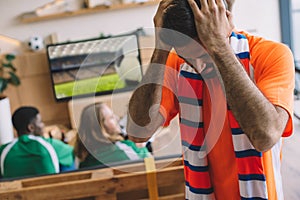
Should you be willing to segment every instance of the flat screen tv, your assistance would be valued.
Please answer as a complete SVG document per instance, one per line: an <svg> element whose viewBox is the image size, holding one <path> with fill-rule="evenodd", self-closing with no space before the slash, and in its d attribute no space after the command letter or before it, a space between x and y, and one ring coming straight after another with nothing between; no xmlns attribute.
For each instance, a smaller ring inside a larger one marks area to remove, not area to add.
<svg viewBox="0 0 300 200"><path fill-rule="evenodd" d="M133 33L85 40L53 44L47 46L47 54L55 99L58 101L69 100L73 98L77 98L95 96L133 90L138 85L142 78L142 72L141 61L138 37L138 32Z"/></svg>

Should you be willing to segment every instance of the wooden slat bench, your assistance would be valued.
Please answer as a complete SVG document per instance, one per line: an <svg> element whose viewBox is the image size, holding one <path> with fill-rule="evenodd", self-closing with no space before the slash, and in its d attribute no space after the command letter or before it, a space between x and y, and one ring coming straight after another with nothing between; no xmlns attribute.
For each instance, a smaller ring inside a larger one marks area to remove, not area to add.
<svg viewBox="0 0 300 200"><path fill-rule="evenodd" d="M107 168L82 171L37 177L4 182L0 182L0 200L10 200L14 199L23 200L46 200L52 199L56 200L63 199L102 200L114 200L154 199L161 199L165 200L170 199L184 199L184 178L182 161L180 158L176 161L168 159L155 161L155 170L147 171L144 163L129 164L112 168ZM158 195L151 196L151 191L157 189ZM153 180L157 187L153 189Z"/></svg>

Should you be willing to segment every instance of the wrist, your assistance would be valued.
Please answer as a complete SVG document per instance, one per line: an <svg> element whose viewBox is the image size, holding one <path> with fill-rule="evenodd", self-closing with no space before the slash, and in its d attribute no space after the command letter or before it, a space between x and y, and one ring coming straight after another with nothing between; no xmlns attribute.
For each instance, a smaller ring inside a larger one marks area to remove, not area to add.
<svg viewBox="0 0 300 200"><path fill-rule="evenodd" d="M164 64L166 63L168 56L170 52L170 51L164 49L156 48L155 48L151 59L151 63Z"/></svg>
<svg viewBox="0 0 300 200"><path fill-rule="evenodd" d="M232 52L232 48L231 47L228 39L223 40L215 41L209 44L206 49L208 53L212 56L214 55L218 55L220 54L224 55L224 52Z"/></svg>
<svg viewBox="0 0 300 200"><path fill-rule="evenodd" d="M155 43L155 49L157 49L169 52L172 48L172 46L164 43L165 42L163 42L159 40L158 39Z"/></svg>

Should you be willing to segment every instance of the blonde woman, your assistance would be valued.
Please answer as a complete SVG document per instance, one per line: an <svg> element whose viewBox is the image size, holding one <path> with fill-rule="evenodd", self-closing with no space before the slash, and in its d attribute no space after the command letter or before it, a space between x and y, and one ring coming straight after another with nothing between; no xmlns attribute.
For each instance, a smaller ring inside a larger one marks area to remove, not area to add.
<svg viewBox="0 0 300 200"><path fill-rule="evenodd" d="M135 160L142 159L151 155L145 147L138 148L135 143L130 140L125 140L122 133L121 128L119 124L119 119L108 106L104 103L95 103L84 108L81 115L80 126L75 151L80 161L79 168L94 166L99 165L108 165L112 163L129 160Z"/></svg>

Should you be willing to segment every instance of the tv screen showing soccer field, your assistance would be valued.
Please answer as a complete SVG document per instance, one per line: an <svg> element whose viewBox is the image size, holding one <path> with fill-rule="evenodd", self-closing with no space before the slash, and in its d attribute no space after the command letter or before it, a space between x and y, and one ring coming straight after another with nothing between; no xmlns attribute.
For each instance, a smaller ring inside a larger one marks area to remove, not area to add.
<svg viewBox="0 0 300 200"><path fill-rule="evenodd" d="M102 38L91 39L82 41L75 41L66 43L52 44L47 46L47 53L54 94L57 101L83 97L103 95L118 92L133 90L142 79L142 71L140 54L137 34L132 33L132 34L121 35Z"/></svg>

